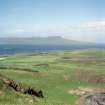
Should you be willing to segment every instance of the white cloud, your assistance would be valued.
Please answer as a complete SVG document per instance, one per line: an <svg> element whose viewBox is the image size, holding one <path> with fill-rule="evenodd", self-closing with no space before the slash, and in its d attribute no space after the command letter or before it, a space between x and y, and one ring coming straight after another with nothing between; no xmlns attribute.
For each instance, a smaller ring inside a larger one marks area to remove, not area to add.
<svg viewBox="0 0 105 105"><path fill-rule="evenodd" d="M25 32L25 30L23 29L12 29L5 31L9 34L20 34Z"/></svg>
<svg viewBox="0 0 105 105"><path fill-rule="evenodd" d="M99 30L104 28L105 30L105 21L95 21L97 22L92 22L82 25L83 28L90 29Z"/></svg>
<svg viewBox="0 0 105 105"><path fill-rule="evenodd" d="M105 21L99 21L95 22L92 22L76 26L72 27L70 27L66 29L65 30L66 33L64 33L64 37L67 37L71 39L83 41L96 42L103 42L101 43L105 42Z"/></svg>
<svg viewBox="0 0 105 105"><path fill-rule="evenodd" d="M0 32L1 36L3 33L6 37L6 35L9 36L17 36L15 35L22 36L59 36L57 35L74 40L84 41L95 42L100 42L105 43L105 21L97 21L95 22L91 22L79 25L72 26L68 26L64 25L66 26L63 25L59 27L60 26L53 26L55 25L48 27L50 26L46 27L40 26L39 27L35 26L31 26L29 27L30 26L26 27L28 26L23 27L25 26L21 27L23 26L13 27L0 27Z"/></svg>

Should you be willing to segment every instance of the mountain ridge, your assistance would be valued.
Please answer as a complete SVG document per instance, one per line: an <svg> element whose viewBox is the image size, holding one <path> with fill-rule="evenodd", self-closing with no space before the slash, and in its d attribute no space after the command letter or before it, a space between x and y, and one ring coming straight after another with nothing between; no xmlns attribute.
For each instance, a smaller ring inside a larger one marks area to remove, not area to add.
<svg viewBox="0 0 105 105"><path fill-rule="evenodd" d="M0 44L20 44L18 45L22 44L35 45L90 45L95 43L93 43L85 42L72 40L64 38L60 36L51 36L49 37L1 37L0 40Z"/></svg>

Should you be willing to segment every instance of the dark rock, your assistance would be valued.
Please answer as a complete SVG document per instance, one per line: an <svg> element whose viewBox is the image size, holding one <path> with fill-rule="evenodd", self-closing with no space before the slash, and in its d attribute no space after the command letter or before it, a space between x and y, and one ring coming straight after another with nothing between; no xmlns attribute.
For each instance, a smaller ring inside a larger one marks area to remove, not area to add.
<svg viewBox="0 0 105 105"><path fill-rule="evenodd" d="M22 86L22 84L15 81L2 76L2 79L4 83L5 84L11 88L16 91L24 94L28 94L34 96L44 98L43 91L39 89L40 90L27 86Z"/></svg>
<svg viewBox="0 0 105 105"><path fill-rule="evenodd" d="M30 87L24 90L25 95L26 94L28 94L39 97L44 98L43 93L41 90L37 90L33 88Z"/></svg>

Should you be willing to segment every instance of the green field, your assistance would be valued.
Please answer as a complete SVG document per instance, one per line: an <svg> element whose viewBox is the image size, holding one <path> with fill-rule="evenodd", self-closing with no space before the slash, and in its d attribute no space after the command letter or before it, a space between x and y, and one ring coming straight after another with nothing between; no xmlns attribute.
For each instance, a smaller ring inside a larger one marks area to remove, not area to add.
<svg viewBox="0 0 105 105"><path fill-rule="evenodd" d="M93 49L86 49L88 50L74 51L66 51L50 52L47 54L19 54L7 56L1 56L0 59L0 74L1 74L7 77L23 84L24 85L26 85L38 88L42 90L44 94L44 98L43 99L34 97L17 92L9 88L4 86L2 80L0 80L0 105L74 105L81 95L77 92L72 92L74 89L75 91L81 88L99 88L104 88L105 86L105 81L101 77L105 75L105 50Z"/></svg>

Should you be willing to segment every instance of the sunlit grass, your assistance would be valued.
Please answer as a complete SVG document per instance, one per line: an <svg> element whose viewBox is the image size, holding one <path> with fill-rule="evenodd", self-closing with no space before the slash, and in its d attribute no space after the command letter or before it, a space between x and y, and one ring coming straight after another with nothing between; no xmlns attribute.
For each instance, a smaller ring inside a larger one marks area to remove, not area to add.
<svg viewBox="0 0 105 105"><path fill-rule="evenodd" d="M71 89L76 89L79 87L87 87L92 86L90 87L95 87L99 86L99 85L76 79L76 73L82 72L86 73L99 74L104 74L105 72L105 60L104 62L105 56L105 50L100 51L95 49L94 50L74 51L75 52L70 51L60 52L53 52L46 54L22 54L4 57L5 58L4 60L0 60L0 74L2 74L18 82L21 82L22 84L31 86L42 89L44 93L45 98L44 99L40 99L34 98L30 96L15 92L10 89L2 88L2 83L0 80L0 89L3 93L0 98L0 104L6 104L10 105L14 104L15 105L19 104L24 105L75 105L76 100L78 100L80 96L73 94L67 92ZM88 57L89 61L90 62L85 62ZM101 57L102 61L98 61ZM91 58L94 58L93 61L91 61ZM81 60L81 59L85 61L81 61Z"/></svg>

